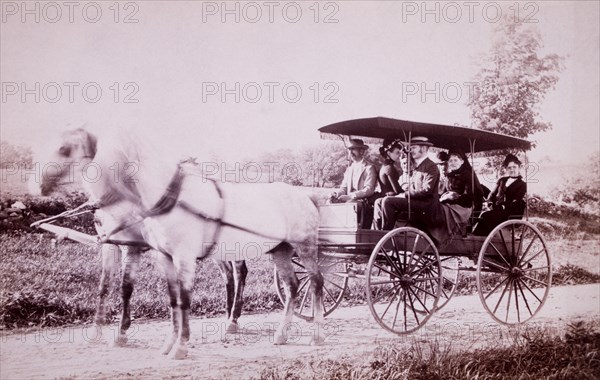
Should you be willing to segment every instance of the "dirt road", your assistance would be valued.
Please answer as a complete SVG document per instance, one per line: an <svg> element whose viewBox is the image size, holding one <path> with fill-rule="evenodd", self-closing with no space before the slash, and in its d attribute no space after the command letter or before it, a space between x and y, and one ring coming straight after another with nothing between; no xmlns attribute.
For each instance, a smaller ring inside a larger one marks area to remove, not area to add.
<svg viewBox="0 0 600 380"><path fill-rule="evenodd" d="M339 358L350 355L369 356L378 345L392 342L408 345L415 341L427 342L436 339L442 344L461 344L465 348L511 341L509 329L494 322L483 309L477 295L456 297L444 308L431 318L425 327L409 336L399 337L385 331L376 324L366 306L338 309L327 320L325 345L317 347L309 346L312 325L298 320L290 329L290 343L285 346L272 346L273 330L280 316L276 313L242 316L240 323L243 332L238 334L225 334L225 324L223 319L196 319L192 321L191 349L188 359L181 361L171 360L159 354L159 349L169 330L169 322L134 322L127 347L110 347L108 343L116 333L116 326L105 327L101 330L93 326L43 330L31 333L13 333L1 337L0 379L83 378L194 378L246 378L259 375L260 369L287 359L299 358L307 362L312 359ZM580 319L600 319L600 284L552 288L546 304L540 314L526 326L541 325L561 330L570 321Z"/></svg>

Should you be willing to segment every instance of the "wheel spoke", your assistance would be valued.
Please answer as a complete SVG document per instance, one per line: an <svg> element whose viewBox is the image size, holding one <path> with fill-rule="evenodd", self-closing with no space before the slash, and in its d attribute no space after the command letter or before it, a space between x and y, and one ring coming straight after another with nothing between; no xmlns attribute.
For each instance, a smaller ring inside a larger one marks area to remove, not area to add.
<svg viewBox="0 0 600 380"><path fill-rule="evenodd" d="M489 265L495 266L495 267L499 268L504 271L509 271L509 268L503 266L493 261L491 261L485 258L483 258L482 262L484 262Z"/></svg>
<svg viewBox="0 0 600 380"><path fill-rule="evenodd" d="M529 303L524 293L521 285L521 281L517 281L518 287L523 298L523 300L530 314L530 316L533 316L533 313L530 308Z"/></svg>
<svg viewBox="0 0 600 380"><path fill-rule="evenodd" d="M394 284L398 284L400 283L399 280L389 280L385 281L381 281L373 282L369 283L372 285L379 285Z"/></svg>
<svg viewBox="0 0 600 380"><path fill-rule="evenodd" d="M487 300L501 285L509 279L509 277L505 277L502 281L497 284L497 285L483 298Z"/></svg>
<svg viewBox="0 0 600 380"><path fill-rule="evenodd" d="M520 312L518 298L517 285L517 281L513 281L513 284L515 296L515 305L517 313L517 320L519 324L521 322L520 317Z"/></svg>
<svg viewBox="0 0 600 380"><path fill-rule="evenodd" d="M324 278L324 282L325 281L329 283L334 286L343 291L344 289L343 287L326 278Z"/></svg>
<svg viewBox="0 0 600 380"><path fill-rule="evenodd" d="M394 329L398 314L399 308L401 303L399 299L396 306L396 308L394 318L392 322L392 329ZM405 303L406 293L407 292L403 292L402 295L404 302L402 303ZM406 315L406 307L404 307L404 315ZM405 319L405 330L406 328L406 317Z"/></svg>
<svg viewBox="0 0 600 380"><path fill-rule="evenodd" d="M521 267L530 263L538 256L543 252L547 251L546 250L546 248L544 246L542 249L535 254L529 259L525 262L520 265Z"/></svg>
<svg viewBox="0 0 600 380"><path fill-rule="evenodd" d="M336 298L335 298L327 287L323 287L324 291L325 289L325 294L329 296L335 305L336 301Z"/></svg>
<svg viewBox="0 0 600 380"><path fill-rule="evenodd" d="M413 286L418 289L420 290L418 291L420 291L435 298L435 294L432 293L415 285Z"/></svg>
<svg viewBox="0 0 600 380"><path fill-rule="evenodd" d="M431 281L439 279L441 277L437 276L439 277L427 277L417 278L413 280L416 282L421 282L428 281L432 282Z"/></svg>
<svg viewBox="0 0 600 380"><path fill-rule="evenodd" d="M388 304L388 305L382 314L380 318L381 320L382 318L382 321L390 307L396 299L396 295L399 293L396 293L393 298L392 298ZM400 302L399 299L398 302Z"/></svg>
<svg viewBox="0 0 600 380"><path fill-rule="evenodd" d="M420 235L417 235L414 242L409 261L407 267L411 267L414 257L416 254L416 250L418 242L420 238Z"/></svg>
<svg viewBox="0 0 600 380"><path fill-rule="evenodd" d="M417 325L420 325L420 322L418 318L414 304L412 297L409 297L409 300L411 305L411 309L413 313L413 315L417 323ZM423 305L424 308L427 312L429 315L429 312L425 306ZM405 326L406 324L406 312L405 314ZM405 304L405 310L406 308L406 302ZM404 329L407 330L407 327ZM419 301L420 303L420 300Z"/></svg>
<svg viewBox="0 0 600 380"><path fill-rule="evenodd" d="M301 311L303 310L307 300L309 292L308 293L308 289L303 295L302 298L301 303L299 307L300 312Z"/></svg>
<svg viewBox="0 0 600 380"><path fill-rule="evenodd" d="M506 264L509 268L511 266L509 262L506 259L499 251L494 244L490 241L490 245L502 259Z"/></svg>
<svg viewBox="0 0 600 380"><path fill-rule="evenodd" d="M550 266L547 266L543 267L535 267L524 269L521 270L524 272L528 272L540 270L547 270L551 267Z"/></svg>
<svg viewBox="0 0 600 380"><path fill-rule="evenodd" d="M526 275L522 276L541 285L546 286L547 286L547 283L541 281Z"/></svg>
<svg viewBox="0 0 600 380"><path fill-rule="evenodd" d="M527 289L540 303L542 303L542 299L541 301L540 299L530 287L524 282L522 282L523 284Z"/></svg>
<svg viewBox="0 0 600 380"><path fill-rule="evenodd" d="M396 291L401 285L399 284L397 285L392 287L386 290L375 299L374 299L372 303L374 304L376 303L385 296L386 296L392 292Z"/></svg>
<svg viewBox="0 0 600 380"><path fill-rule="evenodd" d="M535 236L529 243L525 251L524 251L520 261L522 261L527 255L527 254L531 248L533 244L537 239L538 241L538 236Z"/></svg>
<svg viewBox="0 0 600 380"><path fill-rule="evenodd" d="M398 268L394 262L387 254L383 248L379 251L383 253L383 255L388 263L390 264L390 268L391 267L397 271L397 273L402 274L403 272Z"/></svg>
<svg viewBox="0 0 600 380"><path fill-rule="evenodd" d="M507 278L508 281L507 281L506 285L505 285L499 300L494 309L493 313L495 314L506 292L507 287L511 284L510 278Z"/></svg>
<svg viewBox="0 0 600 380"><path fill-rule="evenodd" d="M509 292L507 306L506 312L506 316L505 321L508 321L508 319L510 307L512 296L512 290L514 281L510 281Z"/></svg>
<svg viewBox="0 0 600 380"><path fill-rule="evenodd" d="M396 278L400 278L399 277L398 275L393 273L389 271L385 268L376 263L374 263L374 266L384 272Z"/></svg>

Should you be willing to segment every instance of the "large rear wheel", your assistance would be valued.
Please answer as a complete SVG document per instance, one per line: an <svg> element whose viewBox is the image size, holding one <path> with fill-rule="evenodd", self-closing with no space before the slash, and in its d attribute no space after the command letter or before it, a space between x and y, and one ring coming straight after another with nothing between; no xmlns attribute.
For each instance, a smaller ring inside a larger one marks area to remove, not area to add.
<svg viewBox="0 0 600 380"><path fill-rule="evenodd" d="M437 307L442 289L442 266L438 252L433 242L423 231L410 227L401 227L386 234L376 245L371 255L367 268L366 296L370 310L377 323L385 329L396 334L405 334L415 331L424 325L433 314Z"/></svg>
<svg viewBox="0 0 600 380"><path fill-rule="evenodd" d="M520 324L534 317L545 303L551 285L552 271L549 252L539 230L529 222L520 220L509 220L496 227L485 240L479 254L477 273L477 286L481 302L493 319L500 323L509 325Z"/></svg>

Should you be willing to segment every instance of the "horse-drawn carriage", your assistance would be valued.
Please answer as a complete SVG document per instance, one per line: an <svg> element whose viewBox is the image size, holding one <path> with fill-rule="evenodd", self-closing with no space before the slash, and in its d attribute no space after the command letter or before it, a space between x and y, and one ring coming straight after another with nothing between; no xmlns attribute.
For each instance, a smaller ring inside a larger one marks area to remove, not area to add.
<svg viewBox="0 0 600 380"><path fill-rule="evenodd" d="M347 293L349 279L365 279L367 303L375 320L384 328L396 334L410 333L423 326L432 315L449 301L457 287L461 272L474 272L477 289L484 308L499 323L516 324L525 322L533 317L544 305L551 283L552 273L548 249L538 229L527 220L510 220L500 224L487 236L463 235L453 236L438 247L426 231L408 226L401 227L388 231L360 229L360 206L355 203L325 204L320 206L321 223L319 229L319 262L325 277L324 300L325 315L332 313L345 297L353 297ZM321 133L341 136L385 139L391 137L403 140L408 145L413 135L426 136L436 148L446 149L458 148L473 155L478 152L517 149L524 151L530 148L529 141L476 129L404 121L379 117L340 122L320 128ZM301 278L300 295L296 302L295 312L300 318L311 319L312 313L308 282L301 263L295 261L297 275Z"/></svg>
<svg viewBox="0 0 600 380"><path fill-rule="evenodd" d="M55 162L63 162L64 170L44 175L40 187L49 191L57 186L75 166L84 167L93 162L96 167L125 180L112 180L113 175L89 184L97 205L111 221L102 239L50 224L53 220L80 212L79 208L35 223L39 227L83 243L129 246L123 272L123 308L119 339L126 341L125 335L130 323L129 306L135 271L141 249L150 247L162 252L173 316L173 331L162 352L185 358L190 331L188 317L196 257L211 257L223 261L232 259L218 254L218 248L232 242L249 241L258 246L269 246L267 254L275 264L277 289L286 309L274 342L282 345L286 340L286 328L293 314L323 325L323 316L331 313L343 300L350 279L365 278L366 299L373 316L382 327L397 334L409 333L423 326L432 315L449 301L457 287L460 272L475 272L478 292L484 307L497 322L516 325L531 319L542 307L548 294L552 275L549 252L539 230L527 220L509 220L499 225L487 236L453 236L437 246L425 230L406 226L387 231L360 229L358 206L352 203L323 205L317 210L313 199L297 189L283 184L227 184L208 178L193 164L171 162L134 139L121 138L100 146L105 150L97 149L95 136L81 129L65 134L54 158ZM458 148L471 153L509 149L529 150L531 144L525 140L479 130L382 118L371 118L346 121L322 127L320 133L382 139L388 137L403 139L409 146L412 135L426 136L438 149ZM102 315L105 294L102 290L97 316ZM321 329L316 328L315 343L322 343ZM234 331L239 310L231 313ZM133 164L139 169L134 173L127 169Z"/></svg>

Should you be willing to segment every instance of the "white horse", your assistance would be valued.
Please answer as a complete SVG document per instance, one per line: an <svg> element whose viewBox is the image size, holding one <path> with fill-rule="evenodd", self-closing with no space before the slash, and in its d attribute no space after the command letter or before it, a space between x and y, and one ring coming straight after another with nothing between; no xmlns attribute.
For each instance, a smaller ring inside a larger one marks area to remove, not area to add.
<svg viewBox="0 0 600 380"><path fill-rule="evenodd" d="M151 149L135 136L122 136L113 142L99 141L95 150L73 150L72 139L96 141L94 136L82 129L64 133L62 145L57 150L55 159L63 168L53 173L47 172L42 176L41 189L46 192L64 179L75 166L82 168L86 164L101 175L88 183L89 191L98 201L100 209L111 216L112 225L102 224L107 238L125 240L135 240L140 238L162 254L171 305L173 332L164 344L163 353L178 358L186 357L189 338L189 310L196 262L196 258L210 257L222 261L242 261L247 253L272 259L285 288L286 298L282 320L275 334L275 344L284 344L287 339L286 331L291 322L298 285L291 258L295 250L311 277L316 326L313 344L323 343L322 330L323 322L322 293L323 279L317 265L317 234L319 218L317 207L311 198L287 184L228 184L208 179L191 163L171 162L158 151ZM127 254L138 258L124 261L134 275L140 253L130 248ZM122 318L120 334L124 337L130 321ZM128 288L124 277L123 285L124 293Z"/></svg>

